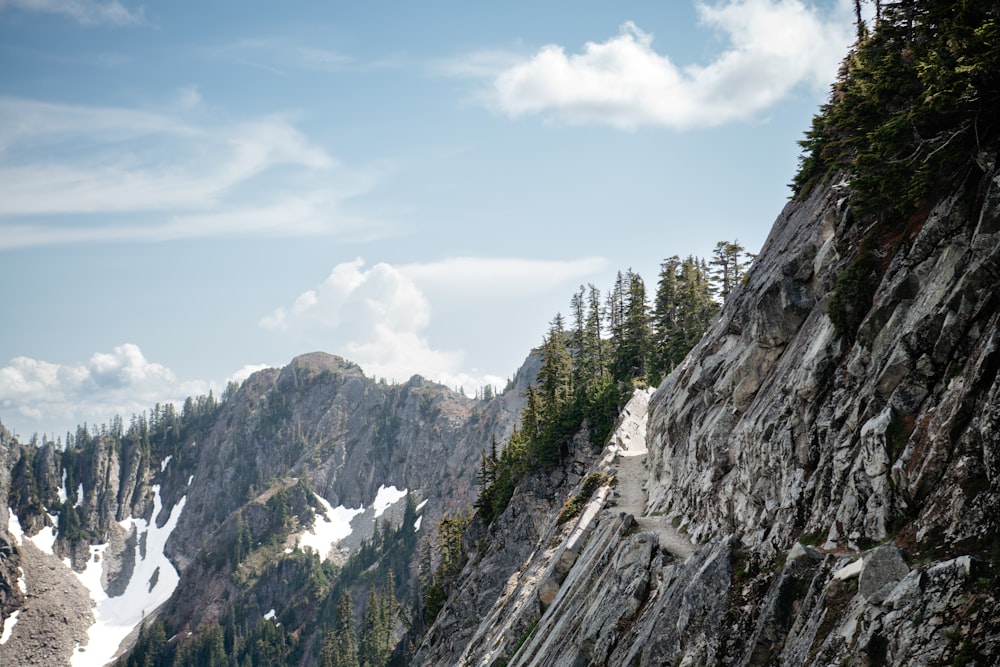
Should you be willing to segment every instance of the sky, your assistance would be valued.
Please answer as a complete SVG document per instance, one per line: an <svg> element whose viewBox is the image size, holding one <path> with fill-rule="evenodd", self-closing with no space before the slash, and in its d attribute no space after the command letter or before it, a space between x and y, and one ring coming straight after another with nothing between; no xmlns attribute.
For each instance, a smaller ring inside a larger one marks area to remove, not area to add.
<svg viewBox="0 0 1000 667"><path fill-rule="evenodd" d="M58 438L82 423L96 424L227 386L259 368L284 366L296 355L320 349L353 360L371 377L402 382L415 373L470 392L486 384L504 385L581 284L608 290L618 270L635 269L653 292L661 260L673 255L709 257L716 242L737 240L755 253L787 200L803 137L853 39L853 3L842 0L686 0L631 2L326 2L66 0L0 0L0 351L0 422L25 439L35 432Z"/></svg>

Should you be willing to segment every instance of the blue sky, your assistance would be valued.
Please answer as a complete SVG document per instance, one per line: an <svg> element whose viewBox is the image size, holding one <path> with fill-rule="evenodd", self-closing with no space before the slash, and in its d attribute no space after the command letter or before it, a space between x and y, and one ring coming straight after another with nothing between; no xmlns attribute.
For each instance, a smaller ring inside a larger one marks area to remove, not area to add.
<svg viewBox="0 0 1000 667"><path fill-rule="evenodd" d="M6 316L0 335L0 421L25 437L36 431L59 435L83 420L92 424L214 389L261 366L281 366L300 353L320 349L355 360L372 376L402 381L415 372L468 390L489 382L504 384L580 284L610 285L616 270L634 268L654 289L659 262L672 254L708 256L716 241L737 239L756 252L787 198L801 139L852 39L852 2L783 0L502 3L161 2L142 5L124 0L0 0L0 304Z"/></svg>

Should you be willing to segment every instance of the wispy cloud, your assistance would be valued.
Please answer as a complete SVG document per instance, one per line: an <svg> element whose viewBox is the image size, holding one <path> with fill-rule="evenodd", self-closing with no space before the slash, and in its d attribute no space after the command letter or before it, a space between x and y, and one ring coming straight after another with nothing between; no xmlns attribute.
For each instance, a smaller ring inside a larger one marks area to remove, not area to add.
<svg viewBox="0 0 1000 667"><path fill-rule="evenodd" d="M536 115L568 124L605 124L624 129L650 125L681 129L715 126L751 118L774 105L800 85L824 87L830 83L854 33L843 2L827 15L799 0L732 0L715 4L697 3L701 23L725 39L726 48L707 65L680 65L653 48L653 36L631 22L624 23L618 35L603 42L587 42L581 52L568 54L562 45L547 45L530 57L494 75L480 65L480 55L471 55L465 70L453 64L457 74L481 72L490 76L490 84L482 99L509 117Z"/></svg>
<svg viewBox="0 0 1000 667"><path fill-rule="evenodd" d="M200 49L203 57L225 61L258 69L280 75L299 70L327 72L338 72L362 67L354 57L329 49L302 45L289 40L273 37L245 38Z"/></svg>
<svg viewBox="0 0 1000 667"><path fill-rule="evenodd" d="M421 66L418 61L404 53L388 53L373 59L365 59L323 46L314 46L303 43L301 34L282 36L247 37L203 47L197 50L200 57L210 60L245 66L279 76L286 76L296 73L368 73L387 70L410 69Z"/></svg>
<svg viewBox="0 0 1000 667"><path fill-rule="evenodd" d="M287 235L349 233L361 224L343 211L344 201L372 190L380 178L376 170L347 168L282 116L268 116L227 123L196 123L187 119L186 112L203 105L197 88L179 90L174 113L107 107L62 105L17 98L0 98L0 248L104 240L155 240L225 235Z"/></svg>
<svg viewBox="0 0 1000 667"><path fill-rule="evenodd" d="M473 52L457 58L451 58L434 61L430 63L430 71L435 74L448 77L480 79L485 78L491 79L500 75L505 71L521 64L526 60L525 54L502 50L494 49Z"/></svg>
<svg viewBox="0 0 1000 667"><path fill-rule="evenodd" d="M362 258L336 265L325 281L299 295L291 304L277 308L259 321L261 327L320 349L335 349L362 366L369 375L402 381L416 374L453 386L477 387L487 384L503 384L501 376L466 367L464 351L439 349L427 338L433 312L440 312L443 301L459 302L458 308L502 294L510 298L524 298L555 287L562 288L605 268L605 260L596 258L566 261L527 260L516 258L476 258L466 257L436 262L395 266L382 262L367 268ZM461 312L448 320L462 326ZM472 336L478 322L467 321Z"/></svg>
<svg viewBox="0 0 1000 667"><path fill-rule="evenodd" d="M0 0L0 11L12 9L27 12L61 15L86 26L100 25L123 26L137 26L147 24L143 7L130 9L117 0L102 2L90 0Z"/></svg>
<svg viewBox="0 0 1000 667"><path fill-rule="evenodd" d="M546 260L514 258L455 257L432 262L405 264L398 267L400 272L410 278L425 291L439 293L447 292L452 298L501 300L519 300L526 296L545 292L568 285L594 275L606 269L608 265L606 258L592 257L568 260Z"/></svg>
<svg viewBox="0 0 1000 667"><path fill-rule="evenodd" d="M210 390L219 391L225 384L201 380L180 380L173 371L162 364L148 360L137 345L127 343L116 347L110 352L96 352L85 363L59 364L22 356L13 359L0 368L0 417L8 427L14 427L26 436L35 430L59 436L85 422L93 424L106 422L115 415L127 417L149 409L157 403L182 402L186 397L206 394ZM228 380L240 381L263 366L248 366L234 373Z"/></svg>

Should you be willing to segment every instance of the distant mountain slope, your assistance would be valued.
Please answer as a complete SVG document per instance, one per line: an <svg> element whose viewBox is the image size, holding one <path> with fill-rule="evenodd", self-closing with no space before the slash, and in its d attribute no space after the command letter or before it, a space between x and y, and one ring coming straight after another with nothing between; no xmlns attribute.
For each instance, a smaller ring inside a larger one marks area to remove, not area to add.
<svg viewBox="0 0 1000 667"><path fill-rule="evenodd" d="M204 397L177 410L159 405L147 418L77 432L64 452L51 443L23 446L0 429L0 605L10 637L0 647L0 663L16 664L30 645L35 664L64 664L71 654L75 664L103 664L126 634L165 600L157 618L174 633L173 643L217 625L236 612L264 614L295 608L293 632L302 639L298 658L315 660L323 626L318 616L324 610L315 598L309 605L298 597L317 594L303 586L263 586L273 568L284 569L284 579L293 582L324 562L341 565L367 541L391 534L412 533L399 587L407 590L410 570L416 571L415 544L443 515L465 509L475 497L475 473L480 451L509 434L521 407L520 393L533 370L529 363L507 393L485 401L472 400L416 376L404 385L386 385L365 377L357 366L325 353L299 356L283 369L258 372L219 401ZM19 567L26 549L38 568L74 569L95 600L96 625L86 617L44 650L28 641L29 628L13 612L56 602L42 600L39 581ZM404 527L399 522L419 503L419 519ZM336 575L337 567L324 567L323 582ZM89 628L90 644L74 654L77 642L84 643ZM315 555L301 553L308 542Z"/></svg>

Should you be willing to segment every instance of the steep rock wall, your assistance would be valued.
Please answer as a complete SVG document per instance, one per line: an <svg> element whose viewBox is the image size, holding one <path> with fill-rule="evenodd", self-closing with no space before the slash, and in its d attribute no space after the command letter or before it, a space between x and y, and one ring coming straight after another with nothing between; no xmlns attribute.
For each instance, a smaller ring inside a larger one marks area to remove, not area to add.
<svg viewBox="0 0 1000 667"><path fill-rule="evenodd" d="M827 548L862 546L904 529L918 545L957 546L998 525L988 509L997 499L1000 341L997 285L1000 281L1000 177L995 171L975 179L933 207L912 238L893 238L870 250L857 249L859 232L837 188L818 189L806 202L790 204L779 218L746 284L736 292L703 340L654 396L651 423L651 508L681 516L697 539L738 531L746 545L786 550L800 532L822 531ZM854 342L836 334L826 309L838 277L864 251L887 266Z"/></svg>
<svg viewBox="0 0 1000 667"><path fill-rule="evenodd" d="M669 664L786 665L871 664L993 664L1000 660L1000 454L1000 303L1000 173L975 173L957 190L899 230L863 228L853 219L844 182L787 205L750 273L699 345L652 396L644 439L648 447L643 502L624 501L627 492L614 486L595 496L585 536L569 566L558 572L571 533L535 524L532 578L520 561L502 559L523 536L502 520L482 536L486 557L466 568L430 637L447 627L471 626L443 650L426 644L416 653L416 664L502 665ZM838 334L828 313L829 301L845 286L841 276L860 261L870 262L874 298L851 304L863 314L856 336ZM664 520L702 545L692 556L672 548ZM610 452L591 468L626 480L626 461ZM491 570L507 578L500 594L482 584ZM516 508L529 490L520 489L510 504Z"/></svg>

